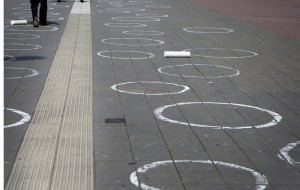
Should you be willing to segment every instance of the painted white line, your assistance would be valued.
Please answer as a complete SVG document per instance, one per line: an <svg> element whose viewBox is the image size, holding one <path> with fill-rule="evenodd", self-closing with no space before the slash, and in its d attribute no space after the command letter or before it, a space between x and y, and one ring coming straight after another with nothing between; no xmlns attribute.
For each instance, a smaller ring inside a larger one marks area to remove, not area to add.
<svg viewBox="0 0 300 190"><path fill-rule="evenodd" d="M15 57L10 55L4 55L4 62L11 62L15 60Z"/></svg>
<svg viewBox="0 0 300 190"><path fill-rule="evenodd" d="M184 31L192 33L229 33L234 32L234 30L226 28L222 28L208 27L186 27L188 28L183 28Z"/></svg>
<svg viewBox="0 0 300 190"><path fill-rule="evenodd" d="M25 50L23 51L32 50L36 50L42 48L42 46L38 45L31 44L27 44L13 43L6 43L8 44L4 44L4 50ZM14 48L14 46L18 46L21 48ZM7 47L9 46L13 46L11 48ZM23 48L21 47L26 47L26 46L29 48Z"/></svg>
<svg viewBox="0 0 300 190"><path fill-rule="evenodd" d="M160 40L158 40L143 38L109 38L107 39L102 39L102 42L105 43L116 45L136 46L145 46L158 45L166 43ZM124 43L118 43L118 41L122 42Z"/></svg>
<svg viewBox="0 0 300 190"><path fill-rule="evenodd" d="M251 173L255 179L256 180L255 185L256 183L256 190L263 190L267 187L268 183L268 181L266 177L262 174L252 169L242 166L236 164L228 163L220 161L202 160L166 160L164 161L159 161L148 164L145 165L137 169L135 172L131 173L130 178L131 183L135 185L135 186L145 190L160 190L159 188L153 187L148 185L143 182L139 182L138 179L137 175L140 174L146 173L148 170L159 167L160 166L172 165L177 163L186 164L196 164L194 163L205 164L216 165L228 167L234 169L240 170Z"/></svg>
<svg viewBox="0 0 300 190"><path fill-rule="evenodd" d="M131 60L138 59L147 59L155 57L155 55L151 53L144 52L138 51L125 51L119 50L116 50L112 51L106 51L98 52L97 55L103 57L107 58L124 59L133 59ZM124 53L128 56L129 56L131 57L112 56L113 53L122 53L120 54ZM145 55L147 56L135 57L134 57L130 56L130 54L131 53ZM102 55L106 53L110 55Z"/></svg>
<svg viewBox="0 0 300 190"><path fill-rule="evenodd" d="M161 67L158 69L157 69L159 73L166 74L172 76L178 76L190 78L226 78L238 76L240 74L239 70L228 67L216 65L202 64L181 64L183 65L166 66ZM229 75L211 76L204 76L206 77L201 76L185 75L174 74L166 72L163 71L163 69L173 68L178 67L191 67L195 69L195 66L213 67L215 67L223 69L223 68L228 70L232 70L236 73Z"/></svg>
<svg viewBox="0 0 300 190"><path fill-rule="evenodd" d="M4 35L4 39L8 39L21 40L26 40L39 38L40 36L35 34L19 33L5 33Z"/></svg>
<svg viewBox="0 0 300 190"><path fill-rule="evenodd" d="M216 48L196 48L192 49L187 49L182 51L192 51L190 52L197 50L203 51L203 53L197 54L193 54L192 52L192 56L199 56L209 58L229 58L233 59L242 58L247 58L257 56L258 54L254 52L245 50L238 49L234 49ZM233 53L238 53L247 54L249 55L234 56L230 55ZM218 54L226 53L231 54L227 56L219 55L209 55L212 54L217 54L220 53Z"/></svg>
<svg viewBox="0 0 300 190"><path fill-rule="evenodd" d="M241 129L260 128L264 128L271 127L276 125L282 120L282 116L281 116L277 113L269 110L258 107L242 104L232 103L212 102L183 102L181 103L167 105L157 108L154 111L155 116L159 119L170 123L178 124L195 127L211 128L216 129ZM174 120L167 118L163 115L163 111L168 108L185 105L195 105L193 104L198 104L202 105L204 104L219 105L234 106L248 108L254 109L268 114L273 118L270 122L263 124L252 126L242 126L238 127L230 126L216 126L199 124L184 122Z"/></svg>
<svg viewBox="0 0 300 190"><path fill-rule="evenodd" d="M162 35L165 33L158 31L152 31L136 30L131 30L129 31L123 31L123 34L134 35Z"/></svg>
<svg viewBox="0 0 300 190"><path fill-rule="evenodd" d="M31 26L33 25L20 25L18 26L10 26L4 27L5 30L14 31L27 31L42 32L55 31L59 29L56 27L48 26L44 26L37 28L36 29Z"/></svg>
<svg viewBox="0 0 300 190"><path fill-rule="evenodd" d="M33 69L23 68L9 67L5 67L5 69L20 70L26 70L26 71L28 70L32 72L31 74L23 76L13 77L9 77L3 79L14 79L27 78L39 75L39 72Z"/></svg>
<svg viewBox="0 0 300 190"><path fill-rule="evenodd" d="M48 17L47 15L47 20L51 21L52 20L64 20L64 18L62 17L53 16L49 15ZM21 16L17 18L23 19L27 19L28 20L32 19L32 16L30 15L24 15L26 16Z"/></svg>
<svg viewBox="0 0 300 190"><path fill-rule="evenodd" d="M150 14L144 13L146 14L136 14L136 16L143 17L164 17L165 18L169 16L166 14Z"/></svg>
<svg viewBox="0 0 300 190"><path fill-rule="evenodd" d="M103 25L106 25L104 26L117 27L146 27L147 25L139 23L107 23Z"/></svg>
<svg viewBox="0 0 300 190"><path fill-rule="evenodd" d="M300 166L300 162L295 161L289 154L289 152L293 149L298 145L300 145L300 141L298 141L294 143L289 143L285 148L284 146L281 150L280 148L280 154L278 154L279 158L283 159L281 160L285 160L289 163L296 166Z"/></svg>
<svg viewBox="0 0 300 190"><path fill-rule="evenodd" d="M143 22L156 21L160 21L160 19L159 18L143 17L112 17L112 20L121 21L136 22Z"/></svg>
<svg viewBox="0 0 300 190"><path fill-rule="evenodd" d="M14 109L8 108L3 109L9 111L10 111L14 113L16 113L22 116L23 118L19 121L15 123L9 125L5 125L4 128L7 128L14 127L22 125L27 122L30 121L31 117L30 115L24 112Z"/></svg>
<svg viewBox="0 0 300 190"><path fill-rule="evenodd" d="M147 5L144 7L151 8L171 8L171 6L161 5Z"/></svg>
<svg viewBox="0 0 300 190"><path fill-rule="evenodd" d="M163 95L178 94L182 93L190 89L190 88L184 85L181 85L173 83L168 83L156 81L142 81L138 82L128 82L116 84L111 87L112 90L118 91L124 93L140 95ZM119 86L127 85L128 84L136 84L140 85L145 84L157 84L168 85L172 85L178 87L183 88L183 90L177 92L163 93L146 93L142 90L144 92L139 92L127 91L118 89L118 85Z"/></svg>

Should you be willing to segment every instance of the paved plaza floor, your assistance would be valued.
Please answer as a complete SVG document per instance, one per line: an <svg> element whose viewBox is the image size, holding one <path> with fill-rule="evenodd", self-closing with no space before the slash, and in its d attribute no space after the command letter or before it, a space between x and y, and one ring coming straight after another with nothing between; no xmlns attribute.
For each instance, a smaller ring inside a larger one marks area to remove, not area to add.
<svg viewBox="0 0 300 190"><path fill-rule="evenodd" d="M4 0L4 175L5 189L48 190L136 190L206 190L249 189L300 190L300 2L296 0L281 1L277 0L118 0L86 0L82 3L78 0L48 1L48 25L33 28L29 0ZM190 52L190 57L164 57L164 51ZM24 25L11 25L11 20L27 19L28 23Z"/></svg>

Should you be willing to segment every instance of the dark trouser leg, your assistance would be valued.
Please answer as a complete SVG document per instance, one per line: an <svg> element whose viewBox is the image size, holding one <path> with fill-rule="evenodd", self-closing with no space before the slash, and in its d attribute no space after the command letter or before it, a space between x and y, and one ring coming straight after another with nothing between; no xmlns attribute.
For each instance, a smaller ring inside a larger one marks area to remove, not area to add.
<svg viewBox="0 0 300 190"><path fill-rule="evenodd" d="M47 16L47 0L41 0L40 3L41 1L40 14L40 24L42 25L46 25L47 23L46 24Z"/></svg>
<svg viewBox="0 0 300 190"><path fill-rule="evenodd" d="M30 0L32 13L32 18L33 20L36 16L37 18L38 12L38 1L36 0Z"/></svg>

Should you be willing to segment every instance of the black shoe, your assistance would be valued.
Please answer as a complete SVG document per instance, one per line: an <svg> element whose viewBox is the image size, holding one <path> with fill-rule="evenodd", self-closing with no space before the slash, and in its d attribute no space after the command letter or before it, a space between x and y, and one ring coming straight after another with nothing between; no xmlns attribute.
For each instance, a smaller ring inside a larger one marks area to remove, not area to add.
<svg viewBox="0 0 300 190"><path fill-rule="evenodd" d="M81 0L79 1L82 3L85 1Z"/></svg>
<svg viewBox="0 0 300 190"><path fill-rule="evenodd" d="M40 22L40 25L44 26L47 25L47 22Z"/></svg>

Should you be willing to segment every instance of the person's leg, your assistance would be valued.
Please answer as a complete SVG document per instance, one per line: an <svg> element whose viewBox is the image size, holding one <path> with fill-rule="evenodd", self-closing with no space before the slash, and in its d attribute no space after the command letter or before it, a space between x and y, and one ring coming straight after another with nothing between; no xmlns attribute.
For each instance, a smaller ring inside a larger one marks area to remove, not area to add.
<svg viewBox="0 0 300 190"><path fill-rule="evenodd" d="M45 25L47 24L46 20L47 22L47 0L41 0L40 3L41 1L40 14L40 23L41 25Z"/></svg>
<svg viewBox="0 0 300 190"><path fill-rule="evenodd" d="M34 27L38 27L39 25L38 18L37 14L38 16L38 1L36 0L30 0L31 6L32 15L33 23Z"/></svg>

